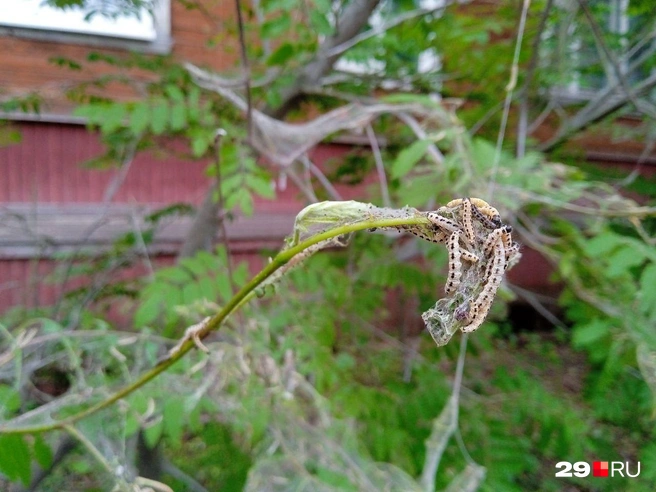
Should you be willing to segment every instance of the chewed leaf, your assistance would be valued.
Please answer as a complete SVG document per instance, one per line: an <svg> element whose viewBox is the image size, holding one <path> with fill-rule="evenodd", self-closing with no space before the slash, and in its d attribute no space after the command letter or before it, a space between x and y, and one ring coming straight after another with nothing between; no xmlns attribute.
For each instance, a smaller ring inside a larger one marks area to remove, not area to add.
<svg viewBox="0 0 656 492"><path fill-rule="evenodd" d="M305 207L297 216L295 221L293 238L290 246L296 245L302 240L314 234L337 227L363 220L366 216L367 212L374 205L353 201L323 201Z"/></svg>
<svg viewBox="0 0 656 492"><path fill-rule="evenodd" d="M314 235L347 225L374 219L380 220L385 219L409 218L418 214L415 209L407 207L401 209L381 208L369 203L365 203L352 201L325 201L310 205L303 209L296 217L293 235L288 241L288 246L292 247Z"/></svg>

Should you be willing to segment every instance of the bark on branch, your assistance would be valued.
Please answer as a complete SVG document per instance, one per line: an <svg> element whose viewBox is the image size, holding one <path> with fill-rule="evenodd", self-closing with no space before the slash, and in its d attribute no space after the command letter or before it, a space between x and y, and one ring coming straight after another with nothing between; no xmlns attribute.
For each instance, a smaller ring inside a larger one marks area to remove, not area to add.
<svg viewBox="0 0 656 492"><path fill-rule="evenodd" d="M381 0L352 0L342 11L336 23L336 30L333 36L326 39L319 49L314 59L300 70L295 80L281 95L281 104L276 107L267 107L263 112L276 118L281 119L294 105L302 94L304 86L315 86L323 76L327 74L341 55L341 53L331 54L332 50L356 36L362 28L366 25L371 14Z"/></svg>

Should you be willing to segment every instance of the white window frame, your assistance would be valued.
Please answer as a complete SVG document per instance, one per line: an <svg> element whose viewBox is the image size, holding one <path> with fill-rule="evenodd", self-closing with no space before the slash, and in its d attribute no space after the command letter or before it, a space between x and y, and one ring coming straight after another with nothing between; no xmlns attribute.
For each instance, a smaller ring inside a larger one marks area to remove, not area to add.
<svg viewBox="0 0 656 492"><path fill-rule="evenodd" d="M134 17L118 17L116 23L124 22L129 23L130 29L134 29L135 34L131 34L124 29L116 29L111 22L99 15L94 16L88 24L88 29L83 23L84 12L77 10L62 10L51 12L52 7L40 6L46 17L42 20L35 20L31 26L29 16L23 16L15 11L11 12L11 7L25 0L0 0L0 36L8 36L67 44L81 44L105 48L114 48L151 53L165 54L170 52L172 44L171 39L171 0L155 0L153 7L153 15L145 11L141 22ZM60 20L65 14L71 16L71 26L58 26L56 21L47 18L50 13L55 13ZM3 21L3 10L9 12ZM29 0L34 3L42 0ZM139 27L143 27L140 33Z"/></svg>
<svg viewBox="0 0 656 492"><path fill-rule="evenodd" d="M581 87L581 73L577 69L573 74L573 79L566 86L554 86L549 89L549 93L551 97L556 99L562 104L576 104L590 100L598 93L598 89L589 89ZM622 35L628 34L630 18L627 13L629 4L629 0L611 0L612 11L608 20L607 27L611 32ZM570 55L575 62L580 59L581 38L572 32L572 37L570 43L571 51ZM628 60L624 60L624 62L620 68L625 75L628 68Z"/></svg>

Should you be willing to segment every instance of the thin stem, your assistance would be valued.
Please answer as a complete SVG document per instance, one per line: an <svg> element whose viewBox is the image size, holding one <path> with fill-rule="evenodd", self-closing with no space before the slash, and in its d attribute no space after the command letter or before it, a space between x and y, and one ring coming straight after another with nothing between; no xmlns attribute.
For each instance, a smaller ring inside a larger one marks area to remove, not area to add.
<svg viewBox="0 0 656 492"><path fill-rule="evenodd" d="M222 186L221 163L221 147L222 137L226 135L225 130L220 129L216 132L213 144L215 161L214 164L216 175L218 198L218 202L219 214L222 216L219 225L221 232L224 246L226 251L227 261L227 271L232 295L237 291L232 264L232 253L225 223L226 217L225 203Z"/></svg>
<svg viewBox="0 0 656 492"><path fill-rule="evenodd" d="M290 248L279 253L271 262L234 295L221 311L210 318L196 334L197 338L201 340L217 329L232 314L256 295L256 289L275 272L305 250L321 242L362 230L391 227L398 227L410 225L431 225L430 221L426 217L420 216L388 219L371 219L336 227L318 234ZM179 348L136 380L117 391L104 400L62 420L40 425L10 428L0 426L0 434L16 434L39 433L63 428L106 408L140 388L173 365L190 351L195 345L193 340L186 340Z"/></svg>
<svg viewBox="0 0 656 492"><path fill-rule="evenodd" d="M366 129L372 150L380 183L383 203L384 207L391 207L391 203L384 165L377 138L370 123L366 128Z"/></svg>
<svg viewBox="0 0 656 492"><path fill-rule="evenodd" d="M528 133L528 101L530 88L534 74L538 64L540 44L542 40L542 35L546 27L549 14L553 6L553 0L548 0L540 19L537 31L534 38L531 51L531 58L525 73L525 78L522 90L520 96L520 108L517 141L517 148L516 153L518 158L524 157L526 149L526 141Z"/></svg>
<svg viewBox="0 0 656 492"><path fill-rule="evenodd" d="M506 127L509 115L513 95L517 82L519 66L519 59L526 22L527 15L530 4L530 0L524 0L520 21L511 70L510 80L506 88L506 97L504 103L504 109L496 146L495 156L490 177L490 180L487 192L487 197L490 198L493 194L496 181L496 176L498 169L501 156L502 146L505 136Z"/></svg>
<svg viewBox="0 0 656 492"><path fill-rule="evenodd" d="M246 94L247 114L247 120L248 142L251 144L253 135L252 112L251 87L251 80L250 66L247 53L245 38L243 17L240 0L235 0L238 25L240 51L242 67L244 72L244 86Z"/></svg>
<svg viewBox="0 0 656 492"><path fill-rule="evenodd" d="M115 479L119 488L127 492L130 490L125 482L117 477L111 466L105 458L91 441L82 433L72 425L64 425L63 429L82 444L101 465L106 472Z"/></svg>
<svg viewBox="0 0 656 492"><path fill-rule="evenodd" d="M309 173L315 177L319 181L326 191L330 196L332 200L340 201L343 199L341 195L325 175L306 155L302 160L304 164L309 171Z"/></svg>
<svg viewBox="0 0 656 492"><path fill-rule="evenodd" d="M468 335L465 333L463 333L459 350L459 355L457 363L456 372L452 392L455 399L454 403L457 407L459 403L460 389L462 385L462 381L466 356L466 351L468 339Z"/></svg>

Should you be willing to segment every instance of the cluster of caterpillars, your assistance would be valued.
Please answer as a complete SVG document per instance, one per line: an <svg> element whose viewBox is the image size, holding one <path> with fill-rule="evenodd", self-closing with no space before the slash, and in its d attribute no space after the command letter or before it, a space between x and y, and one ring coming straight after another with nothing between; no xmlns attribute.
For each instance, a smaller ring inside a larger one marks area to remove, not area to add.
<svg viewBox="0 0 656 492"><path fill-rule="evenodd" d="M409 231L427 240L440 243L445 242L449 256L447 281L445 287L445 293L451 297L459 291L464 272L473 268L478 277L476 283L483 287L475 292L468 286L459 297L462 302L454 309L453 318L460 326L463 332L468 333L477 329L484 321L490 309L496 293L506 269L519 258L519 245L511 239L512 227L502 223L498 211L482 199L476 198L463 198L454 200L434 212L423 212L433 227L429 229L411 230Z"/></svg>

